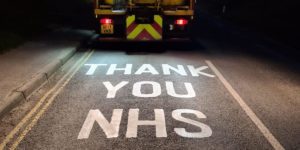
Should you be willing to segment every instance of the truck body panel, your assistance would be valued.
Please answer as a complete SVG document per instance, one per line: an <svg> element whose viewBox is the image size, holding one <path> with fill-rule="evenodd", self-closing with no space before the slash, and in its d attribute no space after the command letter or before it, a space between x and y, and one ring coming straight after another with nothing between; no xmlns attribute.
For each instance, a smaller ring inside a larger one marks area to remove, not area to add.
<svg viewBox="0 0 300 150"><path fill-rule="evenodd" d="M191 26L194 16L194 10L195 0L94 0L94 10L96 21L96 30L101 38L112 37L125 39L129 40L144 41L163 40L173 38L184 38L188 37Z"/></svg>

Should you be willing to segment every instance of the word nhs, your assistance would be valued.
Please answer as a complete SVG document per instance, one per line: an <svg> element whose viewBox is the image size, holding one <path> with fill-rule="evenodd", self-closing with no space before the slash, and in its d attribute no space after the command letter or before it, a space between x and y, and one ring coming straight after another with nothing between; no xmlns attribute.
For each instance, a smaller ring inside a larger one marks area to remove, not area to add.
<svg viewBox="0 0 300 150"><path fill-rule="evenodd" d="M103 115L99 109L94 110L90 110L84 123L78 135L78 139L88 139L92 131L93 125L97 124L101 127L107 138L117 138L119 135L119 131L123 113L123 109L114 109L110 121ZM199 128L200 131L196 132L190 132L185 128L179 127L175 127L174 131L178 136L186 138L204 138L209 137L213 134L211 128L207 125L199 121L199 119L204 119L207 117L201 112L196 110L186 109L177 109L172 112L172 118L177 121L183 123ZM156 131L155 134L157 138L167 138L167 132L165 114L163 109L154 109L155 120L140 120L139 113L139 109L130 109L128 115L127 129L126 134L126 138L138 138L138 128L145 126L155 126ZM196 120L184 117L184 114L188 114L193 115L198 118Z"/></svg>
<svg viewBox="0 0 300 150"><path fill-rule="evenodd" d="M138 69L133 69L133 64L120 65L114 64L109 64L111 65L105 64L85 64L85 66L89 67L87 73L86 71L86 75L94 75L94 74L97 70L106 71L106 75L113 75L117 72L121 72L125 75L133 75L131 74L138 75L146 74L159 75L161 74L166 75L171 75L171 73L175 73L182 76L186 76L190 75L194 77L202 76L211 77L215 77L214 75L204 72L208 67L209 66L204 66L196 67L192 65L188 65L186 66L180 65L172 66L168 64L162 64L160 68L156 68L150 64L144 64L138 67L136 68Z"/></svg>

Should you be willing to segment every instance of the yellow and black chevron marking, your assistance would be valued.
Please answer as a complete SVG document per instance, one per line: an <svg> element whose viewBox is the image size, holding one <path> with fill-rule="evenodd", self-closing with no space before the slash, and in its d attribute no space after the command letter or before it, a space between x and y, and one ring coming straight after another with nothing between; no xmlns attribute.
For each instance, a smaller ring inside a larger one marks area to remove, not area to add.
<svg viewBox="0 0 300 150"><path fill-rule="evenodd" d="M150 24L136 24L135 21L135 15L131 15L133 16L128 16L126 20L127 30L127 39L130 40L161 40L162 38L162 17L159 15L155 15L154 18L154 23Z"/></svg>

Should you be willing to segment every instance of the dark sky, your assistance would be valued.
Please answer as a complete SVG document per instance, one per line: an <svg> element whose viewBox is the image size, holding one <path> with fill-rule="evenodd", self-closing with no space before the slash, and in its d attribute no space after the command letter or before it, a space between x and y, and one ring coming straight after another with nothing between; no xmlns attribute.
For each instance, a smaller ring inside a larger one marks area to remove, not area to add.
<svg viewBox="0 0 300 150"><path fill-rule="evenodd" d="M299 14L300 0L197 0L201 10L215 16L219 16L243 26L251 27L266 32L280 36L283 34L287 33L287 36L293 36L299 33ZM6 0L0 2L0 16L7 19L2 19L2 23L4 21L8 22L13 20L17 22L20 18L23 21L29 20L46 19L50 16L56 15L56 17L62 16L63 20L69 17L73 20L76 18L88 18L84 16L91 16L93 12L91 2L88 0L20 0L16 1ZM226 10L225 14L222 13L222 9L225 4Z"/></svg>

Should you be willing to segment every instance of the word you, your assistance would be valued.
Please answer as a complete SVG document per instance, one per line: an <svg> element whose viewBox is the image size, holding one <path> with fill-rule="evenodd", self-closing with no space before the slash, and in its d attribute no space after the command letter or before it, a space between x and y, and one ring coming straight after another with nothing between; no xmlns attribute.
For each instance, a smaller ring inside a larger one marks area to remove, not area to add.
<svg viewBox="0 0 300 150"><path fill-rule="evenodd" d="M137 97L148 98L157 97L161 95L162 91L162 89L160 83L152 81L141 81L133 84L132 93L133 96ZM185 94L180 94L176 93L175 86L174 88L174 83L169 81L166 81L165 83L167 94L173 97L180 98L192 98L196 96L195 90L194 89L191 83L186 82L184 83L187 93ZM106 88L108 92L106 97L107 99L111 99L116 97L118 91L124 87L130 82L127 81L123 81L115 85L108 81L104 82L103 83L103 84ZM145 86L151 86L153 92L143 93L141 88Z"/></svg>

